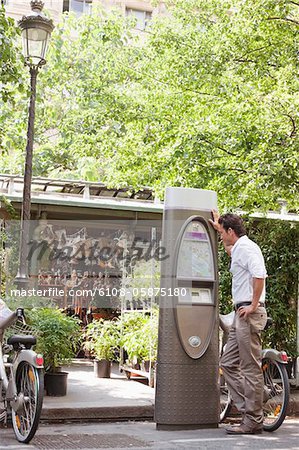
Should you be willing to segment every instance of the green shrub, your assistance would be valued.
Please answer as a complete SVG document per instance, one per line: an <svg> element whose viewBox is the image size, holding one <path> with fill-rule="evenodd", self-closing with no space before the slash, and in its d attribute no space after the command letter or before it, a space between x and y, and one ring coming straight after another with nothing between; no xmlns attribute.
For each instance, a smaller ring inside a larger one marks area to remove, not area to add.
<svg viewBox="0 0 299 450"><path fill-rule="evenodd" d="M33 309L27 313L27 322L38 330L38 338L36 347L36 351L43 354L44 358L44 363L46 371L53 372L57 371L62 365L68 364L75 355L80 341L80 328L79 321L75 318L66 316L60 309L42 308L40 309Z"/></svg>
<svg viewBox="0 0 299 450"><path fill-rule="evenodd" d="M99 319L101 320L95 320L87 326L87 329L85 335L85 340L84 347L94 356L99 360L105 359L106 360L115 360L117 351L119 351L120 345L120 332L119 323L117 319L109 320Z"/></svg>
<svg viewBox="0 0 299 450"><path fill-rule="evenodd" d="M266 282L266 304L268 315L272 317L274 321L274 325L265 334L263 338L263 345L281 350L285 350L290 356L296 356L296 324L297 308L299 261L299 224L278 220L252 220L245 219L248 236L260 246L264 256L268 275ZM220 310L223 314L232 310L231 295L231 275L229 272L230 261L224 250L221 244L219 246L219 254Z"/></svg>
<svg viewBox="0 0 299 450"><path fill-rule="evenodd" d="M132 313L124 314L122 318L121 335L121 345L128 354L128 358L132 363L135 359L140 363L143 361L150 360L155 361L157 358L158 334L158 309L153 309L152 314Z"/></svg>

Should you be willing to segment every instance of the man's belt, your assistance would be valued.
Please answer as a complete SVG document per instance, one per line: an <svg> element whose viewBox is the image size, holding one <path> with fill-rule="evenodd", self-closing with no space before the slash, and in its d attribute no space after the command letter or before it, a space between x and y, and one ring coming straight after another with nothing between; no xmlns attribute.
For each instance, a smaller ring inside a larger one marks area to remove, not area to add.
<svg viewBox="0 0 299 450"><path fill-rule="evenodd" d="M247 306L251 306L252 302L243 302L241 303L237 303L234 307L235 311L236 311L241 307ZM258 306L263 307L264 307L264 303L258 303Z"/></svg>

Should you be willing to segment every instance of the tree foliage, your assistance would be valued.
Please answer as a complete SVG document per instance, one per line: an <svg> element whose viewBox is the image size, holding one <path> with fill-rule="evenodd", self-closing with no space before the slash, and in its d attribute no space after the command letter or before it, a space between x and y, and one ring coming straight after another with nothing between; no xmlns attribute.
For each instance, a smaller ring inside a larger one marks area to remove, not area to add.
<svg viewBox="0 0 299 450"><path fill-rule="evenodd" d="M0 86L0 98L2 102L6 102L12 99L13 95L14 95L16 86L22 86L22 81L20 78L20 65L18 61L19 58L18 53L19 50L16 44L16 36L18 35L18 31L14 24L14 21L10 18L6 17L4 7L0 5L0 77L1 81Z"/></svg>
<svg viewBox="0 0 299 450"><path fill-rule="evenodd" d="M178 0L169 4L170 15L154 19L144 38L133 33L131 21L115 13L107 14L101 11L78 19L67 16L54 32L47 63L39 78L39 89L34 174L103 181L114 186L130 185L134 187L150 185L162 196L166 185L217 189L221 206L233 208L276 208L278 198L286 198L290 208L298 208L298 79L297 75L299 7L296 3L285 0L188 0Z"/></svg>
<svg viewBox="0 0 299 450"><path fill-rule="evenodd" d="M0 5L0 125L0 149L4 159L10 150L10 136L13 130L9 130L8 123L15 126L18 133L18 126L16 122L17 117L14 113L14 109L16 105L16 98L24 89L24 84L22 62L21 50L17 40L19 32L14 23L13 19L6 17L4 7ZM13 117L13 121L9 120Z"/></svg>

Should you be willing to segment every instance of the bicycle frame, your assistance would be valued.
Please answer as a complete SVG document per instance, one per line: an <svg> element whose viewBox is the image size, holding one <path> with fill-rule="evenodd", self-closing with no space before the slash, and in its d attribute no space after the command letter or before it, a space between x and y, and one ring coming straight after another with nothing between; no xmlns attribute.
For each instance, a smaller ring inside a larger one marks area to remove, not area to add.
<svg viewBox="0 0 299 450"><path fill-rule="evenodd" d="M5 392L9 389L8 388L9 383L5 367L5 363L4 362L2 346L4 333L5 329L7 328L14 323L17 319L17 312L13 312L12 314L5 319L0 322L0 382L1 382Z"/></svg>
<svg viewBox="0 0 299 450"><path fill-rule="evenodd" d="M35 336L29 336L24 327L25 333L18 334L9 337L7 341L7 346L13 348L12 360L7 358L3 343L4 331L15 322L20 321L25 325L24 311L21 307L12 313L7 307L4 316L0 323L0 402L3 403L4 409L1 413L0 420L7 424L8 420L11 420L13 430L18 441L22 443L29 443L34 436L38 428L42 409L44 384L43 363L42 355L36 354L31 348L36 342Z"/></svg>
<svg viewBox="0 0 299 450"><path fill-rule="evenodd" d="M15 374L19 365L23 362L27 362L37 369L43 369L43 365L37 363L36 358L36 353L30 349L23 349L15 350L14 358L12 363L4 362L4 358L2 346L4 333L5 329L14 323L19 317L23 317L23 310L19 309L14 312L4 320L0 322L0 388L2 383L4 394L2 400L5 400L10 403L14 411L18 411L19 404L17 396L17 389L15 381ZM7 368L9 371L9 375L7 375Z"/></svg>

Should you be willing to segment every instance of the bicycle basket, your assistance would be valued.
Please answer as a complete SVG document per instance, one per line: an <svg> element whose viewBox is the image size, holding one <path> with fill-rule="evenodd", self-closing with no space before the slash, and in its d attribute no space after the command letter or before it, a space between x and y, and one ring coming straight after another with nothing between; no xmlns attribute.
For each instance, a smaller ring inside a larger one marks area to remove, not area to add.
<svg viewBox="0 0 299 450"><path fill-rule="evenodd" d="M8 327L5 331L4 336L4 342L6 342L9 337L13 335L32 335L38 337L39 333L40 334L38 330L30 325L27 324L20 321L13 323L9 328Z"/></svg>

